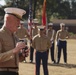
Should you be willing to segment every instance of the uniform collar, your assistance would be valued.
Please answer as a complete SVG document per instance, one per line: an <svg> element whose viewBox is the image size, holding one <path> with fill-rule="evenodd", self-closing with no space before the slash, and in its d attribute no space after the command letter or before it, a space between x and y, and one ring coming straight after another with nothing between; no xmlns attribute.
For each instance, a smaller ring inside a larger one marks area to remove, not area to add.
<svg viewBox="0 0 76 75"><path fill-rule="evenodd" d="M47 30L52 31L54 29L49 29Z"/></svg>
<svg viewBox="0 0 76 75"><path fill-rule="evenodd" d="M4 29L8 34L12 35L12 32L5 27L3 27L3 31Z"/></svg>
<svg viewBox="0 0 76 75"><path fill-rule="evenodd" d="M60 29L62 31L66 31L61 29Z"/></svg>
<svg viewBox="0 0 76 75"><path fill-rule="evenodd" d="M45 37L45 35L42 35L38 34L39 37Z"/></svg>

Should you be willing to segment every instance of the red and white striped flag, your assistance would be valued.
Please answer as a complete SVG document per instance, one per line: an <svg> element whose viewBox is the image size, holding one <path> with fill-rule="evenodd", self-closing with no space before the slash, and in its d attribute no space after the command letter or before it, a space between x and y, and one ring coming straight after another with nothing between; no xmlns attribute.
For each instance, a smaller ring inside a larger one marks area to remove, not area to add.
<svg viewBox="0 0 76 75"><path fill-rule="evenodd" d="M29 10L28 23L28 32L31 37L32 37L32 27L33 21L32 8L32 0L30 0L29 3Z"/></svg>
<svg viewBox="0 0 76 75"><path fill-rule="evenodd" d="M32 19L31 21L29 17L28 20L28 32L31 37L32 35L32 23L33 25Z"/></svg>

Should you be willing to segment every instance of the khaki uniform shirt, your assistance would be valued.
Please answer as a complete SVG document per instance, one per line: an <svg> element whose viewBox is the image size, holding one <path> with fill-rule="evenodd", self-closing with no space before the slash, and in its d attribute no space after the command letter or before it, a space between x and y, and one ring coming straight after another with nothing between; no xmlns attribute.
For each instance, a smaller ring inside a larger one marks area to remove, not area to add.
<svg viewBox="0 0 76 75"><path fill-rule="evenodd" d="M43 52L48 50L46 49L49 49L51 45L49 38L46 36L40 36L39 34L33 37L32 45L33 47L34 48L38 51Z"/></svg>
<svg viewBox="0 0 76 75"><path fill-rule="evenodd" d="M19 62L18 54L13 54L12 48L13 50L15 47L15 45L16 41L14 41L15 39L14 35L13 37L12 34L8 29L4 27L5 28L0 29L0 68L3 67L18 67L18 60Z"/></svg>
<svg viewBox="0 0 76 75"><path fill-rule="evenodd" d="M33 28L32 31L32 37L33 37L38 34L38 28Z"/></svg>
<svg viewBox="0 0 76 75"><path fill-rule="evenodd" d="M69 34L68 31L65 30L61 31L63 30L58 30L56 36L56 40L61 39L63 40L66 39L67 35L69 38Z"/></svg>
<svg viewBox="0 0 76 75"><path fill-rule="evenodd" d="M50 30L48 29L47 33L50 40L51 41L53 41L54 43L56 35L56 31L52 29L53 30Z"/></svg>
<svg viewBox="0 0 76 75"><path fill-rule="evenodd" d="M22 27L22 28L19 27L16 33L16 36L17 34L18 38L22 38L21 39L26 37L28 34L26 28Z"/></svg>

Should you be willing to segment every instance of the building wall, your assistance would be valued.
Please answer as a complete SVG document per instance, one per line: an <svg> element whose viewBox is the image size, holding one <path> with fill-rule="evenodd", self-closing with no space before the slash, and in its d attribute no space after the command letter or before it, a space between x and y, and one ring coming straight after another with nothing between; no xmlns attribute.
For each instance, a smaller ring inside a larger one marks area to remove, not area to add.
<svg viewBox="0 0 76 75"><path fill-rule="evenodd" d="M76 34L76 25L74 24L66 24L66 27L68 27L68 31L70 32L74 32L72 33ZM56 31L60 29L60 25L55 23L53 27Z"/></svg>

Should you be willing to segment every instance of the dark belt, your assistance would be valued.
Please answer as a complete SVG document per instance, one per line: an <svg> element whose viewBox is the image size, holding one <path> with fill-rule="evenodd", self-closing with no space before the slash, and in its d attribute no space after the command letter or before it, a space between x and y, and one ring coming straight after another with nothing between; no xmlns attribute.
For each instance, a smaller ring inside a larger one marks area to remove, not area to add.
<svg viewBox="0 0 76 75"><path fill-rule="evenodd" d="M0 71L9 71L18 72L18 67L0 67Z"/></svg>
<svg viewBox="0 0 76 75"><path fill-rule="evenodd" d="M42 52L40 53L47 52L47 50L41 51L42 50L37 50L37 52Z"/></svg>
<svg viewBox="0 0 76 75"><path fill-rule="evenodd" d="M0 71L0 75L19 75L18 72L14 72L8 71Z"/></svg>
<svg viewBox="0 0 76 75"><path fill-rule="evenodd" d="M18 67L0 67L0 69L5 69L3 68L12 69L18 69Z"/></svg>

